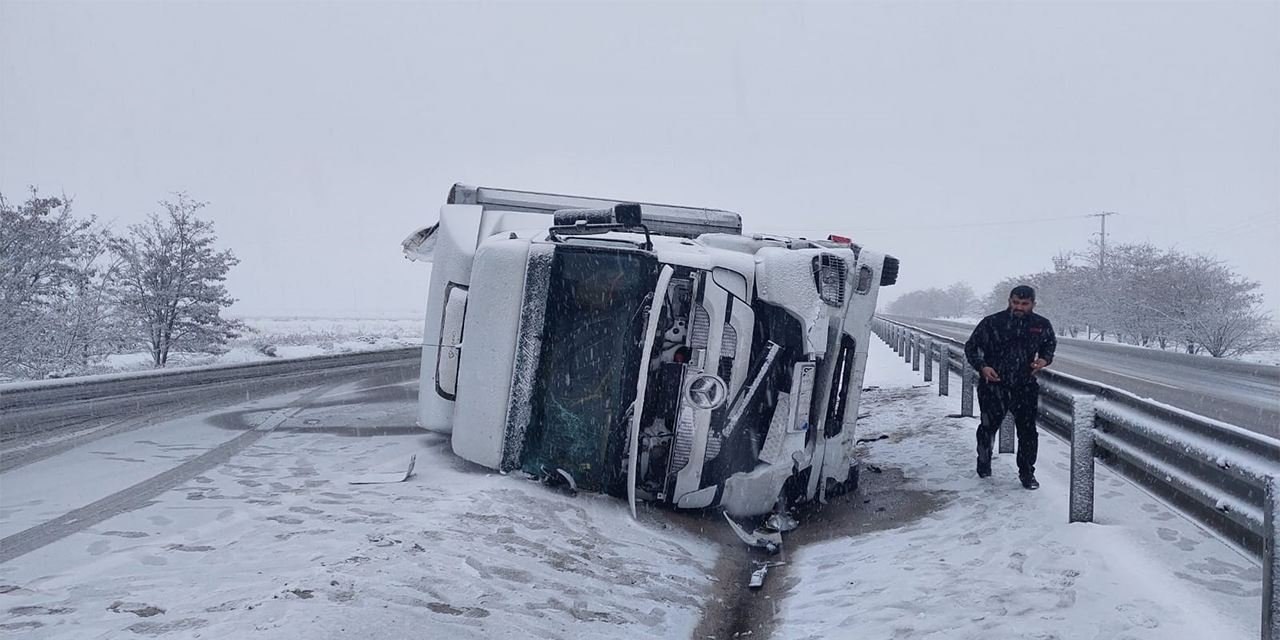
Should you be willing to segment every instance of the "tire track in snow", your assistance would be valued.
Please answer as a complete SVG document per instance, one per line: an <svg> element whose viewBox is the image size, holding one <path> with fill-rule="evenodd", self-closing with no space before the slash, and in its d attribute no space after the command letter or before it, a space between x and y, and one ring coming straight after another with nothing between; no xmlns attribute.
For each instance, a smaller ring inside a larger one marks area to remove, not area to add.
<svg viewBox="0 0 1280 640"><path fill-rule="evenodd" d="M744 545L728 528L718 510L692 514L677 512L670 515L675 523L689 531L717 542L723 547L713 573L712 594L693 637L699 640L744 638L767 640L777 631L777 614L783 600L794 590L805 588L789 572L791 555L805 546L835 539L850 539L876 531L903 527L941 508L951 497L943 493L904 488L906 480L901 470L864 465L857 488L850 492L832 496L826 504L805 506L793 513L801 522L797 529L784 535L784 543L779 554L772 556ZM784 563L769 569L763 586L755 591L746 585L756 562Z"/></svg>
<svg viewBox="0 0 1280 640"><path fill-rule="evenodd" d="M301 396L292 406L273 413L258 427L245 432L225 443L171 469L118 492L41 524L0 539L0 565L104 521L116 515L146 506L153 498L226 462L232 457L254 443L315 400L343 383L330 383Z"/></svg>

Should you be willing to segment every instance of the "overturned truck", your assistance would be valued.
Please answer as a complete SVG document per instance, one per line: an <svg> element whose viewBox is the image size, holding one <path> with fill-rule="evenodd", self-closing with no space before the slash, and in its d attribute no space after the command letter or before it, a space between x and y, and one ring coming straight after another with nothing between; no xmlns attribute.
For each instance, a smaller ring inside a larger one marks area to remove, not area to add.
<svg viewBox="0 0 1280 640"><path fill-rule="evenodd" d="M834 235L825 240L742 234L739 215L725 211L476 187L454 185L437 223L413 233L402 245L407 258L432 263L421 371L419 426L451 435L455 454L501 472L523 471L540 477L563 478L580 489L627 497L634 513L637 500L690 509L720 506L733 516L760 515L778 507L820 500L857 482L854 428L877 290L896 281L898 261Z"/></svg>

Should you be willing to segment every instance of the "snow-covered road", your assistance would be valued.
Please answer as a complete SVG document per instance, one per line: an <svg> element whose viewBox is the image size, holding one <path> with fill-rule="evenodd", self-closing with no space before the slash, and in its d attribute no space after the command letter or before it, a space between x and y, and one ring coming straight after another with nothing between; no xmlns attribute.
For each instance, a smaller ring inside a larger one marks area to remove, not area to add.
<svg viewBox="0 0 1280 640"><path fill-rule="evenodd" d="M379 434L378 428L411 424L413 406L403 402L376 403L340 388L330 391L229 461L165 493L151 505L115 517L0 566L1 629L33 638L133 637L280 638L529 637L533 638L686 636L700 618L707 573L716 559L713 546L692 536L634 524L620 502L599 496L570 497L522 480L492 474L453 457L443 437L418 432ZM344 480L352 474L402 460L416 452L418 475L402 484L350 485ZM12 484L5 478L4 503L19 514L42 488ZM250 426L271 407L233 411ZM355 436L359 423L373 437Z"/></svg>
<svg viewBox="0 0 1280 640"><path fill-rule="evenodd" d="M446 438L412 428L414 380L366 380L234 407L113 436L0 475L0 524L7 533L137 487L138 479L193 460L256 428L271 428L230 457L113 516L80 528L0 565L0 630L26 638L348 638L457 637L500 638L691 637L712 600L746 587L713 580L724 547L650 510L635 524L621 501L589 494L573 497L522 479L494 474L452 456ZM821 542L786 546L787 566L768 578L780 605L771 630L780 638L1187 638L1256 639L1259 617L1261 568L1131 486L1100 469L1096 524L1066 525L1066 445L1042 435L1039 492L1026 492L1017 484L1011 456L998 457L995 478L981 482L971 473L973 419L945 419L956 399L937 399L884 345L875 341L869 368L859 437L889 436L863 445L864 475L880 467L892 493L929 495L926 506L873 531L851 524ZM362 471L400 463L417 453L417 475L401 484L349 485L346 478ZM874 495L843 496L860 507Z"/></svg>

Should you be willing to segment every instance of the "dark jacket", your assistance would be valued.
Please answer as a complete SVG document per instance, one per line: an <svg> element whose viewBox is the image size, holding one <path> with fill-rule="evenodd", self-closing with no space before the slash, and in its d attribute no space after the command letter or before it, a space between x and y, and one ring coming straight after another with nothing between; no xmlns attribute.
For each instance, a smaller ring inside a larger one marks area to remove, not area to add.
<svg viewBox="0 0 1280 640"><path fill-rule="evenodd" d="M1012 386L1031 384L1035 380L1031 373L1030 365L1038 357L1049 363L1053 361L1056 348L1056 337L1051 323L1045 318L1033 313L1020 317L1015 316L1008 310L986 316L975 328L965 345L965 356L970 365L979 371L986 366L994 368L1004 384Z"/></svg>

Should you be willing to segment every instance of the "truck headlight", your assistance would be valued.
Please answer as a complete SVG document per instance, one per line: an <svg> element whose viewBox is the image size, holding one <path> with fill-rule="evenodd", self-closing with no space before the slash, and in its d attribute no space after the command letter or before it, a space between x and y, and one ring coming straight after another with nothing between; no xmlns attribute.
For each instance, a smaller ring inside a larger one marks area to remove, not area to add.
<svg viewBox="0 0 1280 640"><path fill-rule="evenodd" d="M826 304L836 307L843 306L845 299L845 289L847 278L847 265L844 260L832 254L823 253L813 258L812 269L817 289L820 297Z"/></svg>

